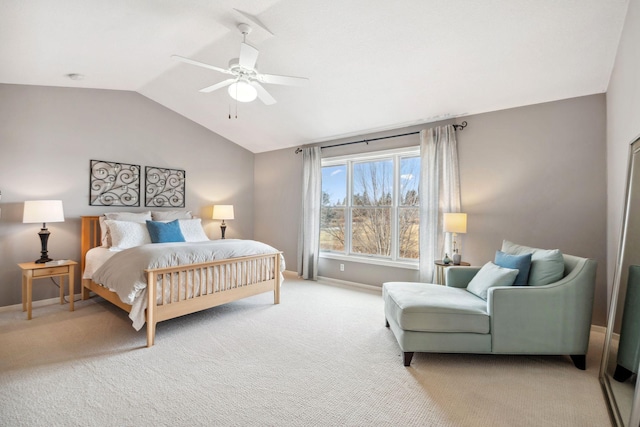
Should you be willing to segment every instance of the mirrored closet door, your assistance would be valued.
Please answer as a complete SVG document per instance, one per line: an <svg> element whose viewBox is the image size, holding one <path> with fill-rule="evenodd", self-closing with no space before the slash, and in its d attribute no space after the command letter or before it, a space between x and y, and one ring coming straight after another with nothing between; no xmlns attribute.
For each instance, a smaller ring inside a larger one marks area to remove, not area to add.
<svg viewBox="0 0 640 427"><path fill-rule="evenodd" d="M613 286L608 323L600 372L600 379L611 414L616 424L622 426L640 427L640 395L637 381L640 364L640 138L631 144L629 160L624 216Z"/></svg>

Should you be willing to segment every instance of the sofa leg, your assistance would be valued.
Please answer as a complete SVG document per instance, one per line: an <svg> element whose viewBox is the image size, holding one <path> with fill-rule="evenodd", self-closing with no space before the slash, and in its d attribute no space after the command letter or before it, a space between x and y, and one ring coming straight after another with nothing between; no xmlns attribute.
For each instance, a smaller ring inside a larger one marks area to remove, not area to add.
<svg viewBox="0 0 640 427"><path fill-rule="evenodd" d="M585 370L586 368L586 355L570 355L571 358L576 368L580 369L581 370Z"/></svg>
<svg viewBox="0 0 640 427"><path fill-rule="evenodd" d="M624 382L628 379L630 378L633 373L633 372L624 367L620 365L617 365L613 377L616 381L620 382Z"/></svg>
<svg viewBox="0 0 640 427"><path fill-rule="evenodd" d="M387 319L385 317L385 325L388 329L390 326L390 325Z"/></svg>
<svg viewBox="0 0 640 427"><path fill-rule="evenodd" d="M414 354L414 352L405 352L403 353L404 357L404 366L406 367L410 366L411 361Z"/></svg>

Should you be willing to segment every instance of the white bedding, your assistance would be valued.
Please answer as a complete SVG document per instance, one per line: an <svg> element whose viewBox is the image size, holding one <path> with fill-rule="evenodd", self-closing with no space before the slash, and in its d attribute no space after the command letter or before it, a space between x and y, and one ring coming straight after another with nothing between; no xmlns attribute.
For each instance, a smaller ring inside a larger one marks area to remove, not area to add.
<svg viewBox="0 0 640 427"><path fill-rule="evenodd" d="M147 244L117 252L112 252L104 248L94 248L87 253L85 272L83 278L90 278L95 282L117 293L120 298L124 302L133 306L129 316L133 322L133 327L137 330L141 329L145 321L144 311L147 305L146 288L147 284L144 270L149 269L206 262L210 261L254 255L279 252L274 248L261 242L249 240L226 239L203 242ZM280 256L279 274L282 283L282 273L285 269L284 258ZM166 299L167 295L163 296L158 290L158 300ZM194 289L189 289L190 295Z"/></svg>
<svg viewBox="0 0 640 427"><path fill-rule="evenodd" d="M91 279L93 274L105 261L117 253L113 252L106 247L95 247L88 251L85 257L85 268L83 274L83 279Z"/></svg>

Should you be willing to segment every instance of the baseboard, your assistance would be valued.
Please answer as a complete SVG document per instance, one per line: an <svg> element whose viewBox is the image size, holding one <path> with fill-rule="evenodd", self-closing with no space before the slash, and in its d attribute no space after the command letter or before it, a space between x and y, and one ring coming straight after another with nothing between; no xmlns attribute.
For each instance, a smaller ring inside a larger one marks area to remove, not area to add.
<svg viewBox="0 0 640 427"><path fill-rule="evenodd" d="M288 270L286 270L282 273L286 280L286 278L295 279L299 277L297 273L297 272L292 271Z"/></svg>
<svg viewBox="0 0 640 427"><path fill-rule="evenodd" d="M43 306L55 304L59 304L60 300L59 297L54 297L52 298L34 301L32 303L32 308L42 307ZM0 307L0 312L12 311L17 310L22 310L22 303L12 305ZM80 300L78 299L74 299L74 303ZM65 298L68 299L68 295L65 295ZM78 293L74 295L78 298ZM68 304L68 301L64 302Z"/></svg>
<svg viewBox="0 0 640 427"><path fill-rule="evenodd" d="M382 289L381 287L354 282L337 279L320 276L318 276L318 281L326 282L326 284L344 287L351 288L356 288L371 291L382 294Z"/></svg>

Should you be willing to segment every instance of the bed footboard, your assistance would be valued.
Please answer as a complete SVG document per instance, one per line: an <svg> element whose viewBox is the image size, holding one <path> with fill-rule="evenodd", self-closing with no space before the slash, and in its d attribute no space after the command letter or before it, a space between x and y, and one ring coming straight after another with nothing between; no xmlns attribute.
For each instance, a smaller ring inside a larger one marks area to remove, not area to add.
<svg viewBox="0 0 640 427"><path fill-rule="evenodd" d="M281 279L280 269L282 252L219 260L203 263L164 268L145 270L147 277L147 306L146 313L147 335L147 348L154 345L156 325L159 322L199 311L258 294L273 291L274 304L279 304ZM101 235L98 216L83 216L81 223L81 271L84 272L86 253L92 248L101 245ZM82 299L88 299L90 292L94 292L127 312L131 312L131 305L122 302L116 293L112 292L89 279L82 279Z"/></svg>
<svg viewBox="0 0 640 427"><path fill-rule="evenodd" d="M280 304L280 262L281 252L268 254L227 259L192 265L145 270L147 277L147 310L146 314L147 332L147 346L151 347L154 343L156 323L262 293L273 291L274 304Z"/></svg>

